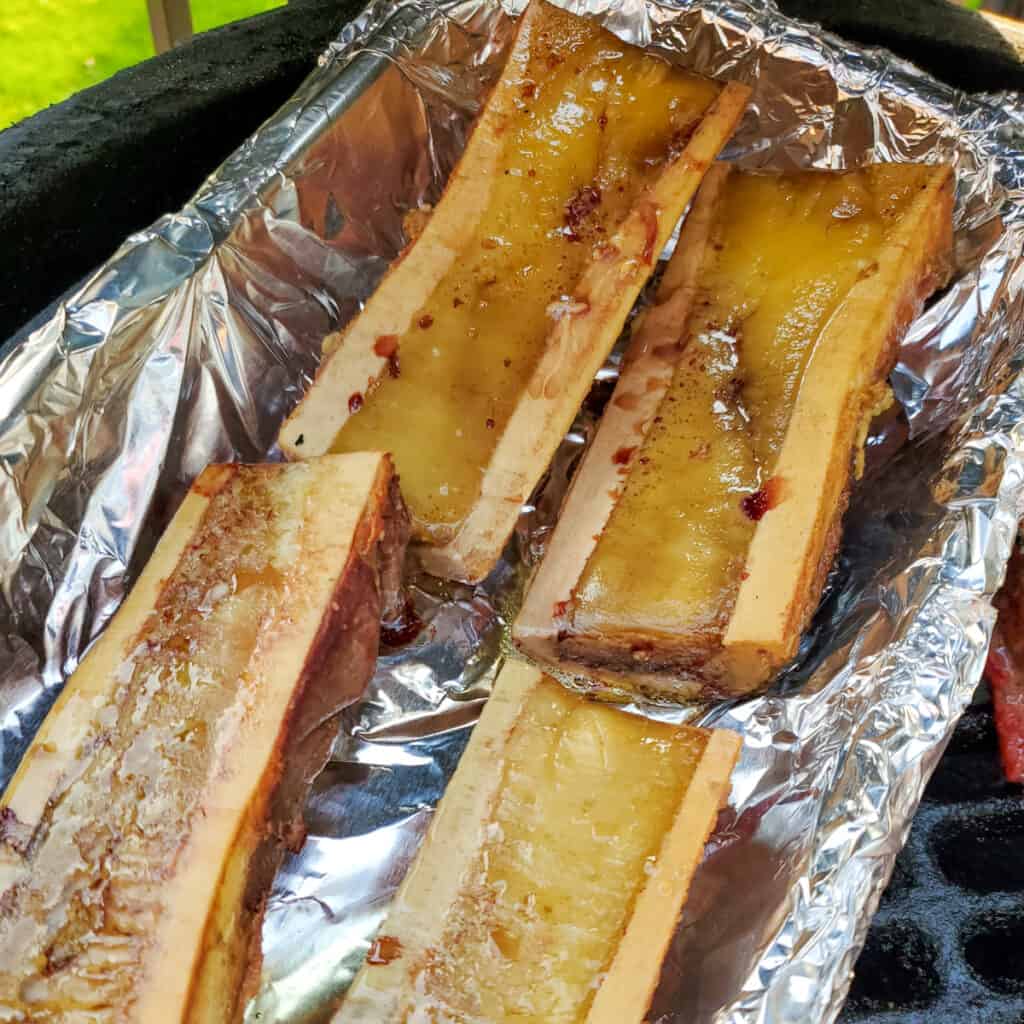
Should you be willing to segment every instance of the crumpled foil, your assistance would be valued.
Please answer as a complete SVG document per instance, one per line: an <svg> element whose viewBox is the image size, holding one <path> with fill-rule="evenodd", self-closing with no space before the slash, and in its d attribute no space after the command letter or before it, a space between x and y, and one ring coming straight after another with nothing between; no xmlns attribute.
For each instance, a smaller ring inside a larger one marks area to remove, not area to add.
<svg viewBox="0 0 1024 1024"><path fill-rule="evenodd" d="M965 97L881 51L858 49L784 18L770 4L725 0L570 0L571 9L599 16L613 32L701 72L754 85L751 109L725 156L751 168L844 168L875 160L950 161L957 167L957 274L908 334L893 381L904 413L880 420L870 438L866 478L855 491L837 564L798 659L764 697L700 708L634 710L739 730L746 741L731 796L698 874L650 1012L654 1023L831 1021L838 1014L865 931L927 780L980 676L993 620L990 597L1001 581L1024 494L1024 264L1024 104L1016 96ZM510 37L511 18L494 0L377 0L336 40L297 95L211 177L187 207L133 236L39 329L0 352L0 785L5 784L59 688L114 610L190 482L208 461L272 457L278 424L311 378L322 337L354 314L403 244L402 214L437 199ZM616 366L613 357L529 507L500 568L477 589L417 578L412 591L425 630L401 650L385 649L366 699L346 711L332 761L316 783L307 807L308 841L276 879L264 929L264 975L247 1020L309 1022L327 1019L359 964L453 770L506 648L525 565L537 558Z"/></svg>

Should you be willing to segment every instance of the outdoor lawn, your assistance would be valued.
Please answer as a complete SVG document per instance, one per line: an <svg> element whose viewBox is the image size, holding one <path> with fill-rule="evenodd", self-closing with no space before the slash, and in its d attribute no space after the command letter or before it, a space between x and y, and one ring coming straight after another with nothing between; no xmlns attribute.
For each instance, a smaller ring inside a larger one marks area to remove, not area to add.
<svg viewBox="0 0 1024 1024"><path fill-rule="evenodd" d="M101 80L119 70L154 55L145 0L0 0L0 129ZM282 5L286 0L191 0L194 31L199 32Z"/></svg>

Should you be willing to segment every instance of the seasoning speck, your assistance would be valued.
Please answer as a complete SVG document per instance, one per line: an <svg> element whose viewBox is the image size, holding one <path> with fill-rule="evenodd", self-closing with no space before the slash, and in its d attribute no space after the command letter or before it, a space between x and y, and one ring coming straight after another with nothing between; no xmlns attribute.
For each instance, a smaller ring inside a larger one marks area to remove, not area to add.
<svg viewBox="0 0 1024 1024"><path fill-rule="evenodd" d="M743 512L750 520L757 521L762 519L764 515L778 504L781 496L781 483L778 479L773 477L767 481L765 485L757 491L744 497L740 504Z"/></svg>
<svg viewBox="0 0 1024 1024"><path fill-rule="evenodd" d="M367 965L388 965L401 956L402 946L399 938L383 935L375 939L368 952L366 961Z"/></svg>
<svg viewBox="0 0 1024 1024"><path fill-rule="evenodd" d="M374 353L381 358L389 358L398 350L398 336L394 334L386 334L378 337L375 342L374 347Z"/></svg>

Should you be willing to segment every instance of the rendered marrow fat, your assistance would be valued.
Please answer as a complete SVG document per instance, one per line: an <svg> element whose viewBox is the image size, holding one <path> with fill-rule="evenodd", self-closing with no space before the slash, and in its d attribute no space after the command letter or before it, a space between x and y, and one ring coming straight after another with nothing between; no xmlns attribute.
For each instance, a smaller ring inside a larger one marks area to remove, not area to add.
<svg viewBox="0 0 1024 1024"><path fill-rule="evenodd" d="M362 969L335 1020L336 1024L366 1024L384 1020L405 1024L494 1024L513 1020L541 1024L638 1024L643 1020L693 872L727 789L740 740L733 734L667 725L584 699L530 666L507 663L425 839Z"/></svg>
<svg viewBox="0 0 1024 1024"><path fill-rule="evenodd" d="M759 520L785 497L786 481L774 477L776 463L798 395L805 367L825 326L856 283L877 270L877 258L912 201L933 172L930 167L880 165L847 174L813 173L789 176L733 174L723 191L701 268L696 299L683 336L675 374L644 440L631 454L624 488L577 584L571 608L571 633L647 632L690 637L692 660L700 661L702 648L719 642L733 610L750 542ZM585 648L569 635L563 645L570 650Z"/></svg>
<svg viewBox="0 0 1024 1024"><path fill-rule="evenodd" d="M438 205L427 218L414 218L415 241L396 259L357 317L323 343L324 358L312 386L282 427L278 443L290 459L370 445L393 449L409 502L421 565L436 576L476 583L495 567L521 508L545 471L688 202L743 114L750 89L734 81L719 87L625 45L600 27L539 0L532 0L520 17L501 75L485 103Z"/></svg>
<svg viewBox="0 0 1024 1024"><path fill-rule="evenodd" d="M583 270L668 161L679 153L719 89L710 82L679 70L622 42L590 21L552 10L540 39L534 41L526 66L517 72L519 97L503 128L501 157L485 212L463 242L451 266L400 336L380 339L380 348L390 359L389 371L368 392L355 398L353 412L331 446L336 452L383 446L394 453L405 496L419 531L440 535L463 520L480 493L482 475L520 395L529 384L556 318L574 315L574 289Z"/></svg>
<svg viewBox="0 0 1024 1024"><path fill-rule="evenodd" d="M707 733L678 729L583 701L548 679L531 694L504 751L502 785L473 874L475 880L450 910L450 922L440 948L454 955L437 954L415 982L427 1004L437 1003L436 1019L460 1022L522 1020L571 1022L584 1021L603 972L607 970L627 924L630 911L704 749ZM414 1010L402 1019L407 1024L418 1018Z"/></svg>
<svg viewBox="0 0 1024 1024"><path fill-rule="evenodd" d="M196 484L125 605L69 682L4 796L0 814L0 1022L230 1020L254 939L257 966L259 907L284 844L301 838L300 804L309 778L321 765L333 732L319 724L359 694L372 671L381 607L381 573L394 573L406 532L386 456L354 454L294 466L212 467ZM291 729L302 733L303 746L282 763Z"/></svg>

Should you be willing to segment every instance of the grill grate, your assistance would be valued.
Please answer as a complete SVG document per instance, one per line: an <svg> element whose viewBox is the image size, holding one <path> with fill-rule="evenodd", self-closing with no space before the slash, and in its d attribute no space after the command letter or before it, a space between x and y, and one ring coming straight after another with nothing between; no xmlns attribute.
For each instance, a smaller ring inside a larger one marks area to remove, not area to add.
<svg viewBox="0 0 1024 1024"><path fill-rule="evenodd" d="M929 785L857 964L849 999L839 1020L848 1024L1024 1024L1024 798L1020 787L1005 783L1000 770L991 704L984 688L959 725Z"/></svg>

